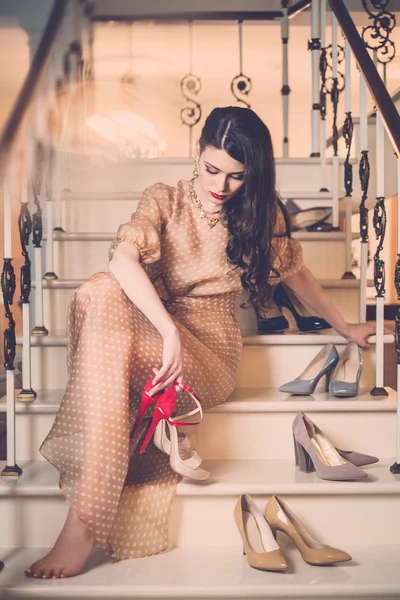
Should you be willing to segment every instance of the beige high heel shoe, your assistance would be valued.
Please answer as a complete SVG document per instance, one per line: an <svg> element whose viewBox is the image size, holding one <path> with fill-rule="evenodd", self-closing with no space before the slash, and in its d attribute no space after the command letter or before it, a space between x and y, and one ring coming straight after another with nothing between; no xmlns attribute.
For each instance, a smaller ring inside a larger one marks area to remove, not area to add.
<svg viewBox="0 0 400 600"><path fill-rule="evenodd" d="M287 569L287 563L272 533L268 524L260 511L250 496L246 494L240 496L234 510L234 518L243 542L243 552L246 556L248 562L251 567L262 570L281 571Z"/></svg>
<svg viewBox="0 0 400 600"><path fill-rule="evenodd" d="M351 556L342 550L321 544L311 536L296 516L283 501L278 496L273 496L268 502L265 509L265 518L269 524L271 529L275 536L277 531L285 532L297 546L304 561L312 565L327 565L352 560Z"/></svg>

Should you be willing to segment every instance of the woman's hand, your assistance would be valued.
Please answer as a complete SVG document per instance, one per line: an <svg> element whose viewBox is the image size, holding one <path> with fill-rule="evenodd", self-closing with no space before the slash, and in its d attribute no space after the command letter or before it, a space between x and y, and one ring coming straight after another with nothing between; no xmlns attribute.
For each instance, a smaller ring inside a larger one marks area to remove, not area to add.
<svg viewBox="0 0 400 600"><path fill-rule="evenodd" d="M163 336L163 342L162 365L160 369L154 368L152 369L155 374L153 381L154 386L149 393L150 396L172 385L175 380L178 380L182 384L182 355L181 342L179 332L177 328L174 328L171 332Z"/></svg>
<svg viewBox="0 0 400 600"><path fill-rule="evenodd" d="M368 343L367 338L372 335L376 334L376 322L368 322L366 323L347 323L346 332L343 334L348 342L355 342L361 347L366 349L370 348L370 343ZM384 334L394 334L390 329L384 328Z"/></svg>

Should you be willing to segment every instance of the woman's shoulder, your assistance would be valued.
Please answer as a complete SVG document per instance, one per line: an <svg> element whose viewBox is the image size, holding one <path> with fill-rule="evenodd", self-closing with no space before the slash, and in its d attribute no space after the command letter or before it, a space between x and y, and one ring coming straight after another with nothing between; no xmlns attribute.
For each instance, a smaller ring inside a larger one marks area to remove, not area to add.
<svg viewBox="0 0 400 600"><path fill-rule="evenodd" d="M168 201L173 202L176 198L184 193L185 184L185 180L179 180L175 186L170 185L163 182L157 182L148 187L144 191L144 195L149 195L157 200L163 201Z"/></svg>

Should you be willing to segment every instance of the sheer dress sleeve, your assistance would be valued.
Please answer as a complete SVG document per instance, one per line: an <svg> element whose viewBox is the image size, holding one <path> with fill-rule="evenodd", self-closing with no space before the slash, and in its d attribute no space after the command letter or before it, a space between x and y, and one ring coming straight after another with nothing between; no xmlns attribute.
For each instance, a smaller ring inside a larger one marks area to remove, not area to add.
<svg viewBox="0 0 400 600"><path fill-rule="evenodd" d="M112 242L109 249L109 260L111 260L118 245L122 241L126 241L132 243L139 249L140 255L140 263L147 264L153 263L159 260L161 255L161 237L162 221L160 208L155 196L152 192L151 188L147 188L143 193L137 208L136 212L132 214L130 221L121 225L118 229L116 237Z"/></svg>
<svg viewBox="0 0 400 600"><path fill-rule="evenodd" d="M302 247L298 240L292 238L282 211L278 204L277 219L271 251L272 266L279 272L279 278L275 277L273 272L271 272L271 279L270 283L273 285L277 284L298 271L303 265L303 258Z"/></svg>

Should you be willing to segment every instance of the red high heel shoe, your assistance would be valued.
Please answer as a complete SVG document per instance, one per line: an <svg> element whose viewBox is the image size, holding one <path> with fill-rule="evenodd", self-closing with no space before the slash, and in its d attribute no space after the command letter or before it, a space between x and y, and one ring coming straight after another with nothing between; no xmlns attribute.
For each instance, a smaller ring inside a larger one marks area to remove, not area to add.
<svg viewBox="0 0 400 600"><path fill-rule="evenodd" d="M200 398L195 393L191 387L174 380L173 386L161 393L156 403L152 421L149 427L144 440L140 448L140 453L144 452L157 426L163 419L167 420L170 425L175 426L198 425L201 421L203 414ZM197 407L191 411L174 419L171 418L176 406L176 391L177 387L186 391L193 397ZM200 414L200 419L196 422L190 422L182 420L197 413L198 411Z"/></svg>
<svg viewBox="0 0 400 600"><path fill-rule="evenodd" d="M142 419L145 413L150 406L155 405L164 391L164 389L150 397L148 393L155 385L152 384L154 377L147 381L143 389L141 401L138 413L134 423L130 434L130 438L133 438Z"/></svg>

